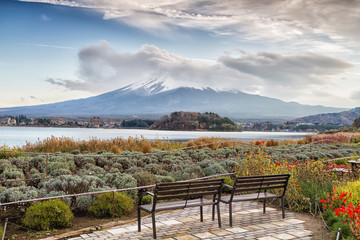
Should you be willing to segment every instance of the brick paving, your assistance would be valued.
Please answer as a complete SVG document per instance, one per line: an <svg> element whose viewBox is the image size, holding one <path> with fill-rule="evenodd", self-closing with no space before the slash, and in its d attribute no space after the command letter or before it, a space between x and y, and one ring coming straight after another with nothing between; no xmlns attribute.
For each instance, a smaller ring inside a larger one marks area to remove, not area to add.
<svg viewBox="0 0 360 240"><path fill-rule="evenodd" d="M211 207L204 207L204 222L200 222L200 213L199 208L189 208L163 213L159 212L156 216L157 232L157 239L170 240L190 240L194 239L225 240L231 239L262 240L284 240L288 239L307 240L311 239L312 232L305 229L304 222L295 218L293 213L286 211L286 219L282 218L281 211L268 207L266 209L266 214L262 214L262 207L259 203L253 202L241 202L233 204L233 227L229 227L228 209L226 205L221 205L221 212L222 228L218 228L217 219L211 221ZM152 234L151 221L151 217L142 217L142 231L137 233L137 221L130 224L118 226L109 229L81 235L77 237L70 238L67 240L97 240L101 239L105 240L136 239L142 240L153 239Z"/></svg>

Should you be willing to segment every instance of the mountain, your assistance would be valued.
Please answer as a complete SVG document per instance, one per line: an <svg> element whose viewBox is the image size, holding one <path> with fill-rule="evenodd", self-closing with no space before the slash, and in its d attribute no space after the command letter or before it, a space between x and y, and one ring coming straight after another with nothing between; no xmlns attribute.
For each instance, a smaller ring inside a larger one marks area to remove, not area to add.
<svg viewBox="0 0 360 240"><path fill-rule="evenodd" d="M298 118L291 120L295 122L308 123L318 123L322 124L329 123L335 124L352 125L352 124L356 118L360 116L360 107L358 107L353 109L336 113L331 113L319 114Z"/></svg>
<svg viewBox="0 0 360 240"><path fill-rule="evenodd" d="M91 116L114 117L145 116L159 117L163 115L176 111L203 112L215 112L223 116L246 119L247 118L272 118L291 119L306 115L330 112L338 112L346 109L342 109L320 106L314 106L304 105L294 102L285 102L278 99L249 94L238 91L222 91L209 88L204 88L200 89L187 87L181 87L173 89L160 79L151 79L140 84L129 85L123 88L96 96L87 98L42 105L18 107L6 108L0 108L0 115L23 115L37 117L41 116L86 117Z"/></svg>

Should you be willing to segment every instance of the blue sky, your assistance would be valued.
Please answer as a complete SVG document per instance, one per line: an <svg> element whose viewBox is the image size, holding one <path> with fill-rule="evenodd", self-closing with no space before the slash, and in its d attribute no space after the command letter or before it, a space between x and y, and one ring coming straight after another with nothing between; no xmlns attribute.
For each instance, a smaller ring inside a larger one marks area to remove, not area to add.
<svg viewBox="0 0 360 240"><path fill-rule="evenodd" d="M151 79L162 79L167 88L186 86L199 88L206 87L222 90L234 89L249 93L278 98L287 101L295 101L305 104L352 108L360 105L360 56L359 52L360 38L360 1L314 0L303 1L295 0L273 0L263 1L241 0L190 0L142 0L77 0L26 0L22 1L2 0L0 4L0 78L1 82L0 107L8 107L49 103L92 96Z"/></svg>

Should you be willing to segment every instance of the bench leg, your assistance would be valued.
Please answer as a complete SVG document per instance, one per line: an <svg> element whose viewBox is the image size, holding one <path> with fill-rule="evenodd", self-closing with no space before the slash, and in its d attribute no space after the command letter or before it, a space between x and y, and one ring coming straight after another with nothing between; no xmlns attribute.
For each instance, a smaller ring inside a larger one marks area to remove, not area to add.
<svg viewBox="0 0 360 240"><path fill-rule="evenodd" d="M220 206L219 201L217 205L217 209L218 223L220 229L221 227L221 221L220 210Z"/></svg>
<svg viewBox="0 0 360 240"><path fill-rule="evenodd" d="M282 218L285 218L285 214L284 203L284 197L281 197L282 211Z"/></svg>
<svg viewBox="0 0 360 240"><path fill-rule="evenodd" d="M203 222L203 206L200 206L200 221Z"/></svg>
<svg viewBox="0 0 360 240"><path fill-rule="evenodd" d="M266 199L264 199L263 202L263 214L267 213L266 212Z"/></svg>
<svg viewBox="0 0 360 240"><path fill-rule="evenodd" d="M212 208L212 220L213 222L215 218L214 214L215 216L215 206L213 203Z"/></svg>
<svg viewBox="0 0 360 240"><path fill-rule="evenodd" d="M141 232L141 211L139 207L138 207L137 211L138 221L138 232Z"/></svg>
<svg viewBox="0 0 360 240"><path fill-rule="evenodd" d="M156 239L156 231L155 216L155 212L152 212L152 222L153 234L153 238Z"/></svg>
<svg viewBox="0 0 360 240"><path fill-rule="evenodd" d="M229 223L232 228L232 204L230 201L229 206Z"/></svg>

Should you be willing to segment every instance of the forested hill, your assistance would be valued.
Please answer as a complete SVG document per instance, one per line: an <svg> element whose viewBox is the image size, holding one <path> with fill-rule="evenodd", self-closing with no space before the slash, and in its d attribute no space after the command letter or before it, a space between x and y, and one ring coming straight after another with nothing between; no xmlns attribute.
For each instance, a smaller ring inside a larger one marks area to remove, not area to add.
<svg viewBox="0 0 360 240"><path fill-rule="evenodd" d="M242 127L236 125L233 121L226 117L222 118L218 114L209 112L211 113L187 112L180 111L178 112L174 112L170 114L170 116L166 115L152 125L151 124L151 129L162 130L199 130L222 131L241 131Z"/></svg>

